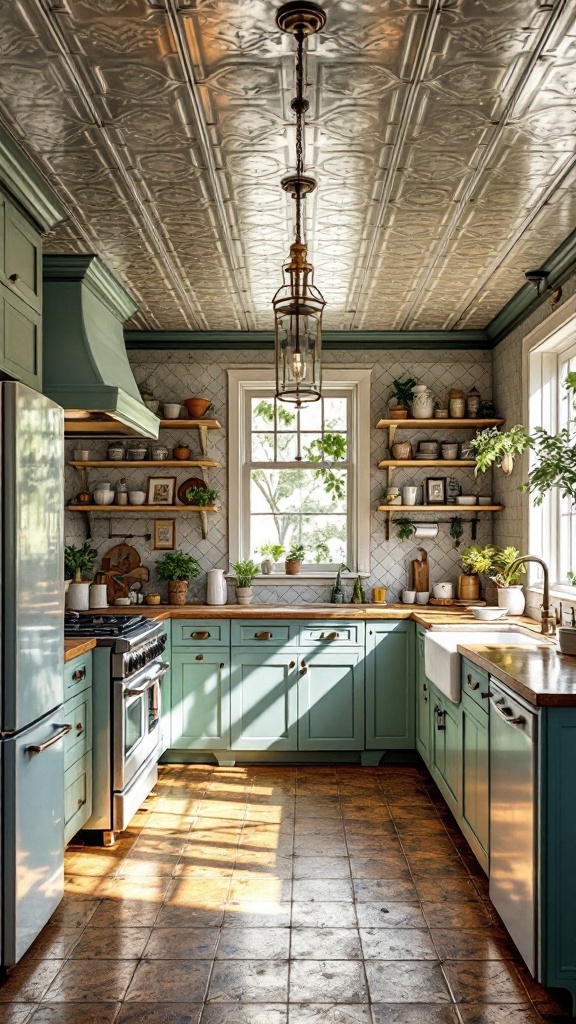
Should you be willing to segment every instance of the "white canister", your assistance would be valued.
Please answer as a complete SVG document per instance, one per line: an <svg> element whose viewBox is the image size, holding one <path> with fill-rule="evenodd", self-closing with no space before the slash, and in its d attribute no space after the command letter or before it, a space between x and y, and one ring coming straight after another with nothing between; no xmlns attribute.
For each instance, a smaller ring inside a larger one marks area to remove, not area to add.
<svg viewBox="0 0 576 1024"><path fill-rule="evenodd" d="M403 505L414 506L416 503L418 491L418 486L407 485L402 487L402 501Z"/></svg>
<svg viewBox="0 0 576 1024"><path fill-rule="evenodd" d="M417 418L428 419L433 418L434 414L435 399L433 393L428 389L426 385L418 385L413 388L412 411L413 418Z"/></svg>
<svg viewBox="0 0 576 1024"><path fill-rule="evenodd" d="M523 592L522 585L513 585L505 588L498 588L498 607L507 609L509 614L518 616L523 614L525 607L525 597Z"/></svg>
<svg viewBox="0 0 576 1024"><path fill-rule="evenodd" d="M421 605L425 605L429 602L430 592L416 592L416 603Z"/></svg>
<svg viewBox="0 0 576 1024"><path fill-rule="evenodd" d="M89 607L92 609L108 607L107 590L107 584L93 584L90 586L89 599Z"/></svg>
<svg viewBox="0 0 576 1024"><path fill-rule="evenodd" d="M212 605L225 605L227 602L227 587L224 575L224 570L218 569L212 569L207 572L207 604Z"/></svg>
<svg viewBox="0 0 576 1024"><path fill-rule="evenodd" d="M81 583L72 582L69 586L66 596L66 605L69 609L77 611L89 610L89 600L90 582L79 582Z"/></svg>
<svg viewBox="0 0 576 1024"><path fill-rule="evenodd" d="M168 402L163 405L164 417L166 419L179 419L182 406L180 403L172 402Z"/></svg>
<svg viewBox="0 0 576 1024"><path fill-rule="evenodd" d="M433 586L433 597L437 599L452 599L454 595L454 584L447 582L443 582Z"/></svg>
<svg viewBox="0 0 576 1024"><path fill-rule="evenodd" d="M416 599L416 591L405 589L402 592L402 602L406 604L414 604Z"/></svg>

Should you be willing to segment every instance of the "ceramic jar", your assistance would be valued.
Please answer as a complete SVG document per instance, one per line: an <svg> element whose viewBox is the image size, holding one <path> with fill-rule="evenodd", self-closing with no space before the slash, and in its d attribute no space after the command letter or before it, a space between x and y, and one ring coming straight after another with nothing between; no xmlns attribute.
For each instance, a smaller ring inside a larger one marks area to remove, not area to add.
<svg viewBox="0 0 576 1024"><path fill-rule="evenodd" d="M449 406L450 418L455 419L460 419L465 417L465 401L463 392L455 389L450 391L449 402Z"/></svg>
<svg viewBox="0 0 576 1024"><path fill-rule="evenodd" d="M412 412L413 419L428 419L433 418L435 401L433 393L428 389L426 385L416 385L413 389Z"/></svg>
<svg viewBox="0 0 576 1024"><path fill-rule="evenodd" d="M227 602L227 587L224 575L224 570L218 569L212 569L207 572L207 604L212 605L225 605Z"/></svg>
<svg viewBox="0 0 576 1024"><path fill-rule="evenodd" d="M398 442L392 445L392 455L395 460L410 460L412 457L412 445L408 442Z"/></svg>
<svg viewBox="0 0 576 1024"><path fill-rule="evenodd" d="M114 442L109 445L107 451L107 458L111 461L123 461L126 457L126 446L121 442Z"/></svg>
<svg viewBox="0 0 576 1024"><path fill-rule="evenodd" d="M465 405L466 409L466 416L469 418L473 418L477 417L481 402L481 396L476 387L473 387L468 394Z"/></svg>
<svg viewBox="0 0 576 1024"><path fill-rule="evenodd" d="M163 461L168 459L169 450L167 446L157 443L155 443L150 446L150 456L152 461Z"/></svg>
<svg viewBox="0 0 576 1024"><path fill-rule="evenodd" d="M168 581L168 600L170 605L185 605L188 591L189 581L185 580L186 581Z"/></svg>
<svg viewBox="0 0 576 1024"><path fill-rule="evenodd" d="M165 419L175 420L179 418L182 407L181 403L172 402L164 403L163 410Z"/></svg>
<svg viewBox="0 0 576 1024"><path fill-rule="evenodd" d="M523 614L525 606L525 600L522 585L514 585L498 589L498 607L507 609L510 615L518 616Z"/></svg>
<svg viewBox="0 0 576 1024"><path fill-rule="evenodd" d="M480 596L480 582L479 577L475 574L460 574L458 577L458 584L457 591L458 599L463 600L478 600Z"/></svg>
<svg viewBox="0 0 576 1024"><path fill-rule="evenodd" d="M147 451L147 446L140 442L136 442L127 449L127 454L128 460L135 461L142 461L146 459Z"/></svg>
<svg viewBox="0 0 576 1024"><path fill-rule="evenodd" d="M100 505L111 505L114 499L114 493L109 482L98 484L93 493L94 503Z"/></svg>

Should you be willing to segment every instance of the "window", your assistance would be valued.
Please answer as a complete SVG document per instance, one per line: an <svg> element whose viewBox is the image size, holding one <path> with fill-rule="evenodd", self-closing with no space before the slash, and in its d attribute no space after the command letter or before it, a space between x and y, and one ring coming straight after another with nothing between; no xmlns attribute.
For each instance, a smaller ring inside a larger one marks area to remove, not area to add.
<svg viewBox="0 0 576 1024"><path fill-rule="evenodd" d="M567 571L576 572L576 510L569 499L558 495L557 577L557 581L564 585L570 585L566 575ZM568 392L564 386L567 377L570 372L576 371L576 345L569 353L561 355L558 359L559 372L557 377L558 411L558 423L557 430L567 428L571 439L576 435L576 412L574 408L572 394Z"/></svg>
<svg viewBox="0 0 576 1024"><path fill-rule="evenodd" d="M295 544L305 547L303 575L314 576L331 573L343 562L353 571L369 572L369 517L370 513L369 474L369 371L334 371L325 374L322 400L298 408L275 400L271 371L229 371L230 394L230 505L239 509L238 524L231 526L230 561L251 557L260 560L260 549L267 544L281 545L286 552Z"/></svg>

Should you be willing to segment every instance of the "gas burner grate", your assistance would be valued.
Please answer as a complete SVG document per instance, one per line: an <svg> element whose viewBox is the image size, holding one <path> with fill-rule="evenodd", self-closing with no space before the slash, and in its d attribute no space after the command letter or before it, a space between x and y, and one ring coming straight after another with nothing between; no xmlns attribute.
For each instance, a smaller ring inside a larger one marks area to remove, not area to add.
<svg viewBox="0 0 576 1024"><path fill-rule="evenodd" d="M65 636L69 638L78 636L95 637L127 637L138 631L147 620L144 616L140 615L121 617L110 615L87 614L79 615L71 613L65 614L64 629Z"/></svg>

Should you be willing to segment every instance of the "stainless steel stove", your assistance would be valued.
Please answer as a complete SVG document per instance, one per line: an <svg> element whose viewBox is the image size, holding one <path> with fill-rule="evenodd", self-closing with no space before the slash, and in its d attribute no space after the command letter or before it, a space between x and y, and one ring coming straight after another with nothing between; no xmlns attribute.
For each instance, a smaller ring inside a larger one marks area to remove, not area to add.
<svg viewBox="0 0 576 1024"><path fill-rule="evenodd" d="M76 615L68 614L65 621L66 638L93 637L98 641L93 657L93 813L84 829L99 831L106 845L113 844L116 832L125 828L157 781L157 760L162 752L161 735L162 680L170 666L163 658L168 638L162 624L141 616Z"/></svg>

